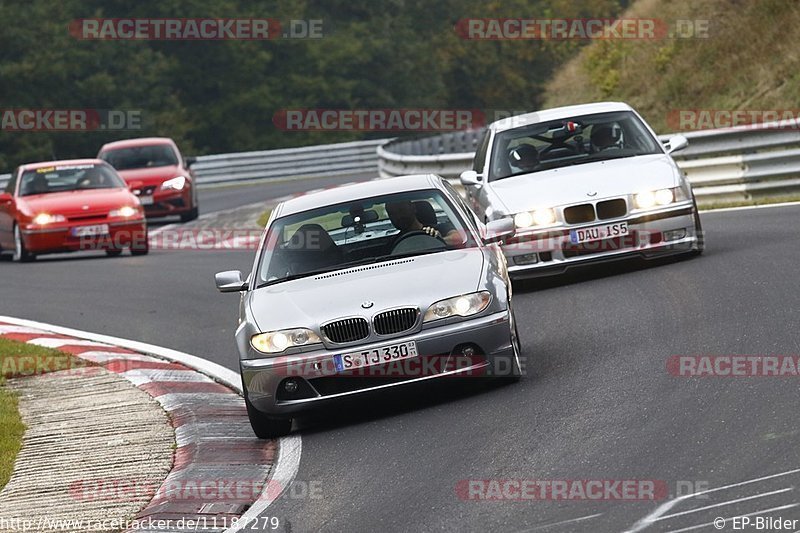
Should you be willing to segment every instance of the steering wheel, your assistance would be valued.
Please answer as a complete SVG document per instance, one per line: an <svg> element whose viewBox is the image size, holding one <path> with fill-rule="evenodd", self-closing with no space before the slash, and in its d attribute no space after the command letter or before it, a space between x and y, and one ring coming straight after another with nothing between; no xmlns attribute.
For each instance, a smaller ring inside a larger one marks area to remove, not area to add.
<svg viewBox="0 0 800 533"><path fill-rule="evenodd" d="M414 230L405 233L396 238L392 246L392 253L396 249L401 242L409 238L417 236L423 236L434 239L438 240L442 245L447 246L447 244L441 236L433 236L426 232L421 230Z"/></svg>

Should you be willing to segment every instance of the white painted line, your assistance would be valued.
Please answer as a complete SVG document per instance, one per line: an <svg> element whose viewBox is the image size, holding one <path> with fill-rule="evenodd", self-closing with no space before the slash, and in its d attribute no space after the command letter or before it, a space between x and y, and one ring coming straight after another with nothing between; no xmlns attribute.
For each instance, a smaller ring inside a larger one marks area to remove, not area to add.
<svg viewBox="0 0 800 533"><path fill-rule="evenodd" d="M45 331L33 328L24 327L18 326L12 326L0 325L0 335L10 334L14 333L25 334L38 334L42 335L47 333Z"/></svg>
<svg viewBox="0 0 800 533"><path fill-rule="evenodd" d="M228 369L210 361L188 354L174 350L146 343L59 326L42 323L30 320L4 316L0 316L0 321L28 327L39 328L51 333L77 337L98 343L103 343L107 347L111 345L117 346L182 364L194 369L237 391L242 394L241 381L238 372ZM75 344L73 340L70 344Z"/></svg>
<svg viewBox="0 0 800 533"><path fill-rule="evenodd" d="M265 490L256 501L240 518L236 526L227 529L224 533L236 533L246 528L248 524L259 523L258 517L291 485L299 469L302 447L302 442L299 435L292 435L281 438L277 456L271 475L270 481L279 488L271 498L268 492L273 492Z"/></svg>
<svg viewBox="0 0 800 533"><path fill-rule="evenodd" d="M746 206L731 207L705 210L700 209L700 213L704 214L720 212L727 212L747 210L760 209L794 206L800 205L800 201L794 201L792 202L787 202Z"/></svg>
<svg viewBox="0 0 800 533"><path fill-rule="evenodd" d="M164 359L145 355L135 354L128 354L115 352L99 351L80 352L79 357L97 363L102 364L111 361L134 361L160 363L164 363Z"/></svg>
<svg viewBox="0 0 800 533"><path fill-rule="evenodd" d="M726 525L731 519L737 518L755 516L771 512L789 509L800 505L798 502L769 509L762 510L747 514L728 517L724 518ZM668 533L680 533L714 525L714 521L706 523L692 526L676 530L669 531Z"/></svg>
<svg viewBox="0 0 800 533"><path fill-rule="evenodd" d="M598 517L603 515L603 513L599 513L576 518L537 526L533 528L525 530L518 533L524 533L530 531L535 531L568 524L587 520Z"/></svg>
<svg viewBox="0 0 800 533"><path fill-rule="evenodd" d="M664 520L675 517L694 513L720 507L734 504L750 500L766 497L777 494L788 492L793 490L792 486L787 488L740 498L711 505L692 509L685 511L663 516L658 518L657 521Z"/></svg>
<svg viewBox="0 0 800 533"><path fill-rule="evenodd" d="M27 343L49 348L59 348L65 346L83 346L109 348L113 346L104 343L88 340L82 340L66 339L47 337L42 337L28 340Z"/></svg>
<svg viewBox="0 0 800 533"><path fill-rule="evenodd" d="M659 506L655 510L638 521L629 529L624 533L635 533L643 530L649 526L673 507L684 500L710 493L737 487L766 480L793 474L800 472L800 469L796 469L776 474L775 474L754 479L701 491L691 494L678 497L668 501Z"/></svg>
<svg viewBox="0 0 800 533"><path fill-rule="evenodd" d="M242 394L241 380L238 373L212 362L193 355L150 344L48 324L30 320L0 315L0 322L26 327L37 328L53 333L77 337L97 342L107 343L183 364L202 373ZM302 440L298 434L279 438L277 455L270 480L279 481L279 490L269 499L267 492L273 492L273 484L265 482L265 488L254 504L239 521L240 529L232 529L227 531L240 531L248 522L245 517L257 516L282 494L295 478L299 469L302 447ZM178 397L179 394L159 396L155 399L163 405L169 399L164 396ZM238 397L239 402L244 401Z"/></svg>

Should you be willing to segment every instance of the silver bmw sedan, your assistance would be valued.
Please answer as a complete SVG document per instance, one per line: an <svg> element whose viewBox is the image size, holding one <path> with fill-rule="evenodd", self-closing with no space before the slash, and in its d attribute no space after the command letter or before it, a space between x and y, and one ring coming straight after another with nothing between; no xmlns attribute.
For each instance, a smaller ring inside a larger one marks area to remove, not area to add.
<svg viewBox="0 0 800 533"><path fill-rule="evenodd" d="M511 304L511 288L505 259L497 243L514 235L514 221L506 219L483 225L448 183L434 175L413 175L350 185L297 197L276 206L268 222L249 276L232 270L215 275L217 288L223 292L241 292L240 321L236 334L245 399L252 427L259 438L271 438L290 432L292 417L302 411L347 397L453 376L519 379L522 371L518 336Z"/></svg>

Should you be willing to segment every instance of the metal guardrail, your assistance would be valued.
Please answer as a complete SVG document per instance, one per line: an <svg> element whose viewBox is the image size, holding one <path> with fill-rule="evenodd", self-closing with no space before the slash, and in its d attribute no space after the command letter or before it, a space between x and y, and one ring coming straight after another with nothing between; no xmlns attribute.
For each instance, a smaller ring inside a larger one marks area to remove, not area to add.
<svg viewBox="0 0 800 533"><path fill-rule="evenodd" d="M293 148L252 152L200 156L192 167L196 174L199 186L214 184L242 182L289 177L307 177L368 172L377 172L378 168L376 153L376 148L388 140L382 139Z"/></svg>
<svg viewBox="0 0 800 533"><path fill-rule="evenodd" d="M196 174L199 187L207 185L253 181L288 177L292 178L325 176L369 172L377 174L378 168L376 148L388 139L380 139L284 149L199 156L192 167ZM0 191L5 186L11 174L2 174L0 178Z"/></svg>
<svg viewBox="0 0 800 533"><path fill-rule="evenodd" d="M782 196L800 193L800 120L684 133L690 143L687 148L672 155L692 184L699 202L704 203L745 200L760 196ZM481 129L420 139L390 141L378 147L379 173L383 177L415 173L437 173L455 181L461 172L470 168L475 149L485 130ZM658 138L663 142L673 135L663 135Z"/></svg>

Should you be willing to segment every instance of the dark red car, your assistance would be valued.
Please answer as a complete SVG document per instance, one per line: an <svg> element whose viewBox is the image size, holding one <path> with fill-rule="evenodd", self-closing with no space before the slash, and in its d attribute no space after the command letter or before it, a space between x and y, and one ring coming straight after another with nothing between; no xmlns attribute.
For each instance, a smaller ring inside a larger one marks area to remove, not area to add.
<svg viewBox="0 0 800 533"><path fill-rule="evenodd" d="M120 255L125 248L129 248L134 256L149 253L147 227L142 205L115 170L103 161L95 159L83 159L35 163L21 166L13 172L4 192L0 193L0 252L12 253L16 261L31 261L41 254L87 250L104 250L110 256Z"/></svg>
<svg viewBox="0 0 800 533"><path fill-rule="evenodd" d="M194 162L194 158L184 159L173 139L153 137L118 141L106 144L100 150L98 157L112 165L127 183L133 193L138 196L148 217L160 217L174 215L179 215L184 222L198 218L198 208L197 193L194 174L189 167Z"/></svg>

